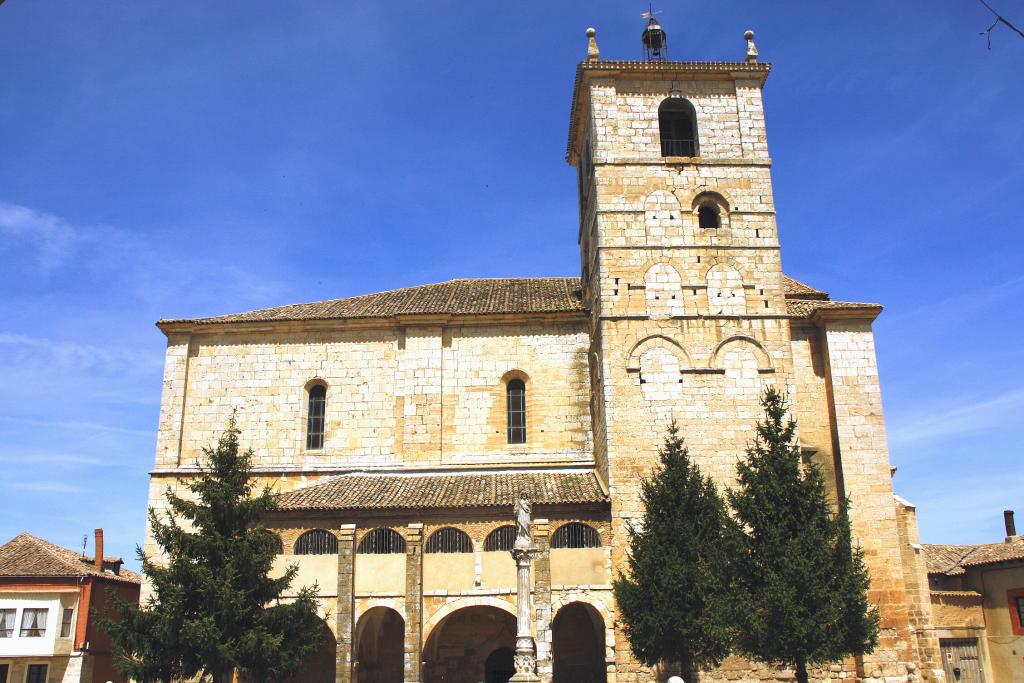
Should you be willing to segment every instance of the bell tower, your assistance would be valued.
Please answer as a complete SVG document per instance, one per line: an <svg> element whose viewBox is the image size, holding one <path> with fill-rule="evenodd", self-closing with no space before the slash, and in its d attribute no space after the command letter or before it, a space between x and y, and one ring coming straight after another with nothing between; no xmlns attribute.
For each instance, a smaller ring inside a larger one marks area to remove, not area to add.
<svg viewBox="0 0 1024 683"><path fill-rule="evenodd" d="M595 457L625 518L636 515L635 478L648 474L667 423L676 418L694 452L721 453L725 459L702 464L724 483L732 480L736 451L752 433L762 383L790 366L781 269L761 92L771 66L758 61L752 33L748 32L746 58L736 62L682 62L665 60L668 35L651 17L642 37L646 61L601 60L594 29L588 29L588 54L577 70L566 159L578 170L580 267L592 326L591 378L594 389Z"/></svg>
<svg viewBox="0 0 1024 683"><path fill-rule="evenodd" d="M790 313L785 293L801 287L824 300L828 295L791 281L782 274L762 93L771 65L761 62L750 30L738 61L668 61L668 33L649 15L641 60L602 60L594 29L588 29L587 58L576 68L566 160L578 170L580 271L590 320L590 371L595 462L611 497L613 569L624 567L629 524L641 519L640 482L657 465L657 451L674 419L696 463L723 488L733 485L737 466L761 416L760 396L768 384L787 391L796 417L815 447L804 450L830 477L835 495L851 495L854 532L867 551L874 598L881 608L886 635L877 652L856 665L875 671L913 672L916 665L894 508L870 324L880 309L848 311L839 302L813 320ZM616 671L648 678L623 644L615 649Z"/></svg>

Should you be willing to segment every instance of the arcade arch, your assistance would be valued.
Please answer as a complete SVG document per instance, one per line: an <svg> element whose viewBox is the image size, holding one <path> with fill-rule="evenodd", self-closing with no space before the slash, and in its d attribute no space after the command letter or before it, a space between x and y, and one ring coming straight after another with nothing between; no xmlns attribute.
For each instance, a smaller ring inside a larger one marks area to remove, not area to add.
<svg viewBox="0 0 1024 683"><path fill-rule="evenodd" d="M602 616L593 606L583 602L570 602L559 609L552 622L553 682L558 683L582 682L589 683L606 683L607 679L605 659L605 625Z"/></svg>
<svg viewBox="0 0 1024 683"><path fill-rule="evenodd" d="M398 612L388 607L378 606L371 608L361 615L356 625L353 670L353 683L402 683L404 674L403 668L404 654L404 620Z"/></svg>
<svg viewBox="0 0 1024 683"><path fill-rule="evenodd" d="M506 683L515 671L507 668L508 656L515 649L516 619L509 608L483 604L462 607L454 610L443 616L429 632L423 648L423 683L476 683L483 680L489 683Z"/></svg>

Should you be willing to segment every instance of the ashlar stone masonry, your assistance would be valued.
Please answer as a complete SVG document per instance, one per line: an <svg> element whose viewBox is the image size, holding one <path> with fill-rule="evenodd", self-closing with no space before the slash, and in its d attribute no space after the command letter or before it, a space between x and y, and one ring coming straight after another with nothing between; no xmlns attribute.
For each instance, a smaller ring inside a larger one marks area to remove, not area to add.
<svg viewBox="0 0 1024 683"><path fill-rule="evenodd" d="M318 583L325 622L323 647L299 678L303 681L493 681L511 677L515 630L515 567L510 555L513 503L525 491L533 502L538 555L532 571L532 627L541 679L622 682L664 680L672 671L645 669L634 660L623 636L610 586L625 557L627 525L641 516L639 483L653 468L667 425L675 419L702 469L728 488L760 413L759 396L768 384L787 390L807 457L823 467L835 496L850 496L855 537L864 548L883 628L877 652L814 672L815 680L909 681L942 679L926 595L913 578L920 561L901 529L893 491L872 330L880 305L838 301L783 274L762 95L769 70L750 41L744 62L647 62L602 60L592 35L587 60L577 66L566 159L578 170L580 270L579 277L463 280L218 317L159 321L168 341L158 443L149 504L161 509L165 486L175 489L195 473L202 447L214 442L233 413L262 480L283 495L267 524L283 541L278 570L296 561L299 585ZM751 681L786 679L793 675L734 659L705 678ZM692 140L667 139L666 116L690 117L671 130L692 130ZM322 445L310 448L309 432L322 426ZM323 387L324 403L310 400L313 387ZM665 156L684 147L694 156Z"/></svg>

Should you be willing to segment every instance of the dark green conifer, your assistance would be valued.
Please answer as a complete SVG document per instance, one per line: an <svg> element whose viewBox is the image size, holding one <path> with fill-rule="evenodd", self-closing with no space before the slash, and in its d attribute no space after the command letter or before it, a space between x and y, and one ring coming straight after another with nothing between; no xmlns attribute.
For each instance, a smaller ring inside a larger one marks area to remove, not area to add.
<svg viewBox="0 0 1024 683"><path fill-rule="evenodd" d="M252 681L280 681L289 678L321 640L322 622L317 615L316 586L303 588L287 604L279 601L294 579L298 567L292 564L280 579L268 577L280 541L261 526L261 516L275 506L270 489L257 490L251 471L252 451L239 452L239 432L233 417L216 448L204 448L206 462L197 477L184 485L192 495L186 498L168 490L166 514L149 509L150 528L165 557L153 558L139 550L140 560L154 592L142 609L120 603L120 621L105 623L113 641L114 661L120 673L145 682L208 676L216 683L228 683L235 671Z"/></svg>
<svg viewBox="0 0 1024 683"><path fill-rule="evenodd" d="M659 450L660 466L642 483L641 494L644 510L642 526L629 529L628 573L618 576L614 582L614 591L625 633L636 659L651 667L662 663L679 664L688 682L695 679L699 668L718 664L729 654L733 633L727 572L727 555L724 528L728 521L724 502L710 478L704 476L692 461L673 420L663 447Z"/></svg>
<svg viewBox="0 0 1024 683"><path fill-rule="evenodd" d="M867 602L869 578L861 549L852 547L846 500L837 507L830 502L822 474L815 464L803 464L796 436L796 422L787 417L787 404L779 392L770 387L761 398L766 420L757 424L757 435L747 450L746 460L738 463L738 487L727 495L741 530L737 535L732 574L741 607L737 612L739 630L738 649L750 659L794 668L798 682L808 682L807 666L827 664L874 650L878 635L878 611Z"/></svg>

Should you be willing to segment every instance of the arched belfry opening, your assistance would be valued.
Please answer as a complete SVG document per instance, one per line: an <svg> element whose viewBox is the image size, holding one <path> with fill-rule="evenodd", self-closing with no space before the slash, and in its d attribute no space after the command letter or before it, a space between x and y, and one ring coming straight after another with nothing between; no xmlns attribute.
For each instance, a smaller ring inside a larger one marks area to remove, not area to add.
<svg viewBox="0 0 1024 683"><path fill-rule="evenodd" d="M659 130L661 141L661 151L663 157L691 157L698 156L698 146L695 108L687 99L680 97L671 97L664 100L659 107Z"/></svg>

